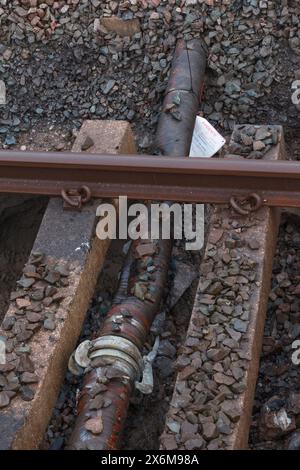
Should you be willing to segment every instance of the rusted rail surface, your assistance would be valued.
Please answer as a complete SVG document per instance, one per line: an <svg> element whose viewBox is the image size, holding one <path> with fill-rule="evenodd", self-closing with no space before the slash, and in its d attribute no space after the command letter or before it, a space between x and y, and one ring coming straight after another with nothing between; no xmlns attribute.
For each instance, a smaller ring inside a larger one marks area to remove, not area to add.
<svg viewBox="0 0 300 470"><path fill-rule="evenodd" d="M228 159L216 159L134 155L123 155L119 156L73 153L2 151L0 155L0 192L13 193L26 193L56 196L60 196L63 189L75 189L84 185L89 187L93 197L117 197L124 194L133 199L166 200L188 202L227 203L232 196L246 196L254 192L260 195L265 205L283 207L300 207L300 163L293 161L271 161Z"/></svg>

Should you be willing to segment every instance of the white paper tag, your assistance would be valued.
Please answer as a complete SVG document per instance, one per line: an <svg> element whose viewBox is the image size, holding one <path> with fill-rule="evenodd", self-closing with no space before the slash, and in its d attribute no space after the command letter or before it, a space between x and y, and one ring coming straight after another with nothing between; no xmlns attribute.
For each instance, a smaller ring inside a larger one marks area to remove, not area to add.
<svg viewBox="0 0 300 470"><path fill-rule="evenodd" d="M206 119L202 117L197 116L196 118L192 141L189 157L211 157L222 148L226 141Z"/></svg>
<svg viewBox="0 0 300 470"><path fill-rule="evenodd" d="M221 148L222 148L226 141L214 128L205 118L197 116L196 118L192 141L189 157L204 157L208 158L214 155ZM203 234L204 239L205 222L204 224L205 216L205 207L203 204L198 206L201 213L202 220L199 228Z"/></svg>

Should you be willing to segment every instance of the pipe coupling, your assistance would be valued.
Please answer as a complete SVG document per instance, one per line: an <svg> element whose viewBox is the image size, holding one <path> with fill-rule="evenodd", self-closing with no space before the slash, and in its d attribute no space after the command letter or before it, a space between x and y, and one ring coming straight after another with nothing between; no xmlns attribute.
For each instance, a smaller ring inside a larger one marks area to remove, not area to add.
<svg viewBox="0 0 300 470"><path fill-rule="evenodd" d="M110 335L106 335L98 338L92 341L87 340L81 343L72 354L69 361L69 369L73 374L78 375L82 374L86 368L92 365L92 360L98 358L103 359L103 362L112 365L118 363L118 365L123 364L123 369L127 371L127 375L133 380L137 380L141 377L143 369L143 359L139 350L134 343L127 339L120 336Z"/></svg>

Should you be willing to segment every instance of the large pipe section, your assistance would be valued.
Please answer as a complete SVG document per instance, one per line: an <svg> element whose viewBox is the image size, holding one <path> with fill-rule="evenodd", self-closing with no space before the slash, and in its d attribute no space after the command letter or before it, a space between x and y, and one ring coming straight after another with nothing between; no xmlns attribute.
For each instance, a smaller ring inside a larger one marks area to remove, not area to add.
<svg viewBox="0 0 300 470"><path fill-rule="evenodd" d="M142 349L149 333L152 322L161 304L166 284L172 246L172 240L148 240L140 239L132 242L120 281L120 285L114 302L89 352L89 361L77 407L77 417L74 429L68 444L68 449L112 450L118 448L130 398L135 382L140 380L142 369ZM168 88L164 103L164 110L173 93L172 88L176 87L176 93L184 96L180 99L176 94L177 110L188 121L184 122L172 116L174 123L169 120L170 116L163 112L160 120L158 133L160 153L174 156L187 155L190 147L195 118L199 108L200 86L204 76L205 58L199 41L193 41L186 44L180 41L176 50ZM172 135L175 127L176 134Z"/></svg>
<svg viewBox="0 0 300 470"><path fill-rule="evenodd" d="M157 133L157 144L158 148L163 155L178 156L188 156L190 148L196 116L199 111L199 103L203 93L206 64L206 55L203 44L198 38L187 42L183 40L178 41L173 60L172 68L163 105L163 111L160 117Z"/></svg>
<svg viewBox="0 0 300 470"><path fill-rule="evenodd" d="M90 353L91 363L91 369L85 376L77 411L77 418L75 427L67 448L76 449L117 449L120 435L124 423L129 402L135 381L140 379L142 360L141 351L150 329L154 317L160 306L166 284L172 242L168 240L138 240L133 243L130 251L133 256L128 282L126 282L126 273L123 278L122 295L117 296L121 303L113 305L107 316L101 329L98 333L98 338L94 345L94 352ZM87 430L84 424L90 419L98 419L102 422L103 430L99 435ZM143 247L152 255L143 255ZM124 288L127 283L126 298L124 298ZM96 398L99 402L99 408L94 403Z"/></svg>

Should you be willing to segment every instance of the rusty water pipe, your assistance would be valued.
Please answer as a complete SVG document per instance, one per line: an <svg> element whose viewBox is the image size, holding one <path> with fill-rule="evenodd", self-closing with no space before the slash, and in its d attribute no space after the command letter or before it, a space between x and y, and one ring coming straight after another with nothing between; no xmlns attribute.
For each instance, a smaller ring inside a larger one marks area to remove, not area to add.
<svg viewBox="0 0 300 470"><path fill-rule="evenodd" d="M118 361L108 357L110 353L106 351L106 355L91 360L91 371L86 374L77 410L77 418L74 430L68 445L68 449L96 449L101 450L118 448L120 438L135 380L139 380L138 374L127 375L118 365ZM154 317L160 306L166 283L172 244L170 240L159 240L154 242L149 240L137 240L132 245L131 252L135 256L128 282L127 298L111 308L98 335L101 339L115 337L126 340L135 346L137 350L141 351L147 337ZM88 419L101 419L103 431L98 435L88 431L85 425ZM151 255L143 255L139 254L140 247L147 247L149 244ZM100 409L95 404L95 397L100 396ZM135 290L138 286L142 290L144 297ZM138 363L138 358L134 358Z"/></svg>
<svg viewBox="0 0 300 470"><path fill-rule="evenodd" d="M68 444L67 449L112 450L118 448L122 431L135 381L140 379L138 368L141 358L142 349L149 333L152 322L161 304L167 280L168 268L171 256L172 240L155 240L135 240L131 246L120 281L120 285L114 303L105 320L98 334L98 343L104 343L106 348L92 352L89 370L85 375L83 385L77 407L77 417L74 429ZM177 46L158 130L158 145L161 153L175 156L188 154L195 120L198 109L205 69L205 55L200 42L194 40L187 43L180 41ZM170 114L170 100L176 102L176 111L181 116ZM114 349L118 338L122 351ZM175 91L177 99L171 100Z"/></svg>

